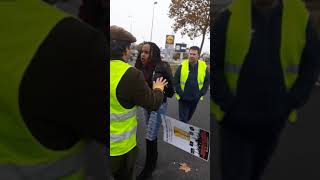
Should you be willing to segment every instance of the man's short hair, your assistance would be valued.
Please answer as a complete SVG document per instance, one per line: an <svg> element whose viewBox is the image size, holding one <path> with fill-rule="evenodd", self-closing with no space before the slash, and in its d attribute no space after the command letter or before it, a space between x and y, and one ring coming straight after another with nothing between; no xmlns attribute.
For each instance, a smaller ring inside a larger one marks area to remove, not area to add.
<svg viewBox="0 0 320 180"><path fill-rule="evenodd" d="M191 50L197 50L197 51L200 56L200 48L197 46L192 46L189 48L189 52Z"/></svg>
<svg viewBox="0 0 320 180"><path fill-rule="evenodd" d="M131 33L127 31L124 28L117 26L114 25L110 27L110 59L113 60L121 60L124 52L126 52L126 48L130 48L131 43L136 42L136 39Z"/></svg>

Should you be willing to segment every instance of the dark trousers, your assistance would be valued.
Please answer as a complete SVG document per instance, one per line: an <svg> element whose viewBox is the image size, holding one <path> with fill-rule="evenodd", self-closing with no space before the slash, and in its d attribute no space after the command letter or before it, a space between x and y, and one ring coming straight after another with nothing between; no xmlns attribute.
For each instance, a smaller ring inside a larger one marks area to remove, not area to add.
<svg viewBox="0 0 320 180"><path fill-rule="evenodd" d="M261 179L261 177L273 154L275 150L279 140L280 134L283 128L277 128L276 127L277 131L268 131L250 134L244 132L238 131L234 128L224 127L223 126L220 128L221 148L221 160L222 176L222 180L257 180Z"/></svg>
<svg viewBox="0 0 320 180"><path fill-rule="evenodd" d="M186 123L191 119L196 109L197 105L199 101L200 100L191 101L179 100L179 120Z"/></svg>
<svg viewBox="0 0 320 180"><path fill-rule="evenodd" d="M112 176L114 177L114 180L133 180L134 178L134 167L138 151L137 147L136 147L132 149L132 150L125 154L120 156L112 156L110 157L111 169Z"/></svg>

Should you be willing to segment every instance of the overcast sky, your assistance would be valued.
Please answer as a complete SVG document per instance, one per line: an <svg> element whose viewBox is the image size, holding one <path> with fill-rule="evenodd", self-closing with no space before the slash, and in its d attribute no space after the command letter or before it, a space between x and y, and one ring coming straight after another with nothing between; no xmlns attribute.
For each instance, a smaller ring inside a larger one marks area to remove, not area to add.
<svg viewBox="0 0 320 180"><path fill-rule="evenodd" d="M150 41L151 27L152 22L153 0L139 0L135 1L131 0L110 0L110 25L117 25L122 27L131 32L137 39L137 43L140 43L144 41ZM169 7L171 0L158 0L154 10L154 17L153 28L152 41L156 43L160 47L164 48L166 35L175 35L175 43L186 43L188 47L195 45L200 47L201 43L201 37L199 37L194 40L192 40L186 35L182 37L179 31L176 34L171 27L174 21L168 17ZM209 35L207 35L205 39L202 52L210 52L210 44Z"/></svg>

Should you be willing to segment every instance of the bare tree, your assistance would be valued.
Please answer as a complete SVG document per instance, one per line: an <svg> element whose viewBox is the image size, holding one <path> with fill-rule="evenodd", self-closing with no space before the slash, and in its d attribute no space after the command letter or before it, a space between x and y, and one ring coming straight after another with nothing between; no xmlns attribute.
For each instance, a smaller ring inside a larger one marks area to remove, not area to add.
<svg viewBox="0 0 320 180"><path fill-rule="evenodd" d="M175 21L172 27L175 33L180 29L182 35L188 35L192 41L196 37L202 36L202 40L200 48L200 52L202 49L205 37L210 31L210 0L171 0L171 3L169 7L169 17Z"/></svg>

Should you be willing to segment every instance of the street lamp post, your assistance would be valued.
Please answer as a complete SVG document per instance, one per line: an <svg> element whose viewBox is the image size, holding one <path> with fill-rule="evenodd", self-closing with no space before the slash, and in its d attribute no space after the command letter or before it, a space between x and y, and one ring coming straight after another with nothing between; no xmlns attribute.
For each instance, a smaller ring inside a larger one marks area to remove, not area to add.
<svg viewBox="0 0 320 180"><path fill-rule="evenodd" d="M153 10L152 21L151 32L150 39L150 43L152 41L152 37L153 27L154 13L154 9L156 4L157 4L157 2L156 0L153 4Z"/></svg>
<svg viewBox="0 0 320 180"><path fill-rule="evenodd" d="M132 18L133 18L131 15L127 17L130 18L130 31L132 34Z"/></svg>

